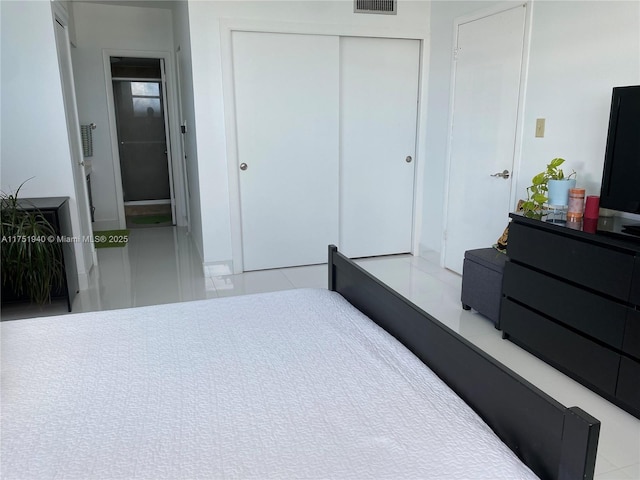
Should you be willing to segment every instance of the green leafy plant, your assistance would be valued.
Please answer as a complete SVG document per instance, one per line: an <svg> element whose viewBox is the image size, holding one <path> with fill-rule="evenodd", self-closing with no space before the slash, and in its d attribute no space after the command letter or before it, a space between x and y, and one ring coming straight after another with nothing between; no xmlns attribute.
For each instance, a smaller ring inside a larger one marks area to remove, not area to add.
<svg viewBox="0 0 640 480"><path fill-rule="evenodd" d="M0 192L0 213L1 219L0 230L2 242L1 246L2 280L3 298L7 292L19 298L26 298L41 305L51 300L51 292L61 288L64 271L60 244L51 240L51 236L56 237L56 232L52 226L36 208L27 210L19 203L18 194L24 183L12 194Z"/></svg>
<svg viewBox="0 0 640 480"><path fill-rule="evenodd" d="M569 179L575 176L577 172L573 171L565 177L564 171L560 167L566 160L562 158L554 158L547 166L545 170L539 173L532 178L532 184L527 189L527 200L522 203L522 209L526 217L540 218L544 210L544 205L548 200L547 191L548 193L548 180L560 180Z"/></svg>

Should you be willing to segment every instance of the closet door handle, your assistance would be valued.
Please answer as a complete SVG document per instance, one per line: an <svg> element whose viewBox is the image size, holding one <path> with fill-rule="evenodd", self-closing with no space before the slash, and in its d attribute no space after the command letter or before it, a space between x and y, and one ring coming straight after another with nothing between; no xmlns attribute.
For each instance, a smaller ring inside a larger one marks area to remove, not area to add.
<svg viewBox="0 0 640 480"><path fill-rule="evenodd" d="M412 156L407 156L405 159L405 160L407 163L411 163L413 159L412 160Z"/></svg>
<svg viewBox="0 0 640 480"><path fill-rule="evenodd" d="M240 165L240 169L243 171L247 170L248 166L246 163L241 163Z"/></svg>

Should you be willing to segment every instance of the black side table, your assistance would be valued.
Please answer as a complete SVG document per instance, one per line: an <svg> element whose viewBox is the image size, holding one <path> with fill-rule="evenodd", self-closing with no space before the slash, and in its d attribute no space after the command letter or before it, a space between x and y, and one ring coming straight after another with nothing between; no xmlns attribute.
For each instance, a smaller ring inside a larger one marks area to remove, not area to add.
<svg viewBox="0 0 640 480"><path fill-rule="evenodd" d="M18 200L19 206L26 211L39 211L43 216L54 228L57 236L62 238L73 239L73 234L69 208L69 197L43 197L41 198L23 198ZM61 244L64 265L63 284L61 289L52 290L51 295L52 299L57 298L67 298L68 312L72 312L72 304L75 297L79 290L79 284L74 249L74 243L71 241L66 241Z"/></svg>

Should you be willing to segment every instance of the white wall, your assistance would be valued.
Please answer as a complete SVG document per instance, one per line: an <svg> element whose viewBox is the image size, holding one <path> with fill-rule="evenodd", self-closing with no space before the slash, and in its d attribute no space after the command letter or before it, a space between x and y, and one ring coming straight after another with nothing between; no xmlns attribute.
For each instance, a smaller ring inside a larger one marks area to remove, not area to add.
<svg viewBox="0 0 640 480"><path fill-rule="evenodd" d="M586 188L586 195L599 195L606 143L612 88L618 86L640 84L640 2L622 1L555 1L534 3L528 84L526 92L522 162L517 189L523 196L532 176L541 171L552 158L564 157L569 170L573 167L577 172L577 185ZM536 118L546 118L545 138L534 138Z"/></svg>
<svg viewBox="0 0 640 480"><path fill-rule="evenodd" d="M640 3L631 1L534 1L533 6L527 86L525 92L522 150L514 184L519 198L524 197L532 176L544 169L549 160L558 156L566 158L567 169L578 171L578 185L586 188L588 194L599 194L605 148L611 91L614 86L640 84ZM444 197L443 181L445 168L453 30L453 19L503 2L452 2L435 0L431 9L432 45L429 81L427 139L427 167L425 171L424 218L421 249L441 250ZM545 138L534 138L536 118L546 118ZM495 232L497 238L503 232Z"/></svg>
<svg viewBox="0 0 640 480"><path fill-rule="evenodd" d="M372 33L396 33L423 39L428 38L429 24L429 2L399 0L397 16L353 14L353 4L352 0L328 1L241 1L211 2L189 0L189 19L191 38L195 118L198 127L197 150L202 224L203 250L205 263L227 262L232 259L231 218L224 109L222 59L229 52L221 52L220 21L253 20L268 23L291 23L313 25L339 35L366 31ZM421 162L420 149L417 162Z"/></svg>
<svg viewBox="0 0 640 480"><path fill-rule="evenodd" d="M12 190L31 177L35 177L24 185L21 196L42 196L44 191L49 196L68 196L74 191L61 84L50 3L46 1L33 2L1 1L0 6L1 24L2 98L1 153L2 190Z"/></svg>
<svg viewBox="0 0 640 480"><path fill-rule="evenodd" d="M96 123L97 127L93 132L92 183L92 191L96 222L116 222L118 218L116 190L116 180L114 174L114 153L112 149L110 129L107 105L107 88L103 58L103 49L110 50L148 51L173 53L173 40L171 10L154 8L108 5L80 2L73 2L73 9L76 31L76 48L72 49L72 54L80 124Z"/></svg>
<svg viewBox="0 0 640 480"><path fill-rule="evenodd" d="M1 30L1 157L0 170L2 191L13 192L23 182L32 177L19 192L21 197L69 196L70 214L74 236L82 237L73 176L71 153L65 115L62 85L58 60L51 4L48 0L26 2L2 0L0 4ZM80 244L75 244L78 273L81 279L81 286L85 284L87 269Z"/></svg>

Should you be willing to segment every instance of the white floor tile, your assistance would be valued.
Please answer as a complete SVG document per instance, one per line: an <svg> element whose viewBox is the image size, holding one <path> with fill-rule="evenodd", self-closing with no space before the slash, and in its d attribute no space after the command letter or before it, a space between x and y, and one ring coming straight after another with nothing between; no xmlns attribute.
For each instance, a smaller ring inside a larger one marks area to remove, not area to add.
<svg viewBox="0 0 640 480"><path fill-rule="evenodd" d="M616 469L618 470L611 471L604 473L594 475L594 480L636 480L640 477L632 477L627 474L623 469Z"/></svg>
<svg viewBox="0 0 640 480"><path fill-rule="evenodd" d="M620 469L616 466L611 462L606 459L604 455L599 455L596 462L595 473L596 479L598 475Z"/></svg>
<svg viewBox="0 0 640 480"><path fill-rule="evenodd" d="M316 265L296 267L282 269L281 271L285 276L293 285L296 288L327 288L328 284L328 277L327 264L320 265Z"/></svg>
<svg viewBox="0 0 640 480"><path fill-rule="evenodd" d="M281 270L264 270L262 271L248 272L242 274L214 277L213 282L219 297L270 292L274 291L292 289L294 285L284 274Z"/></svg>
<svg viewBox="0 0 640 480"><path fill-rule="evenodd" d="M357 263L370 273L378 278L390 287L408 298L412 299L421 295L426 295L437 290L441 290L442 286L435 278L430 275L412 267L410 262L403 256L394 256L377 259L358 260Z"/></svg>
<svg viewBox="0 0 640 480"><path fill-rule="evenodd" d="M621 469L620 471L628 475L630 478L635 479L640 479L640 463L636 463L634 464L629 466Z"/></svg>

